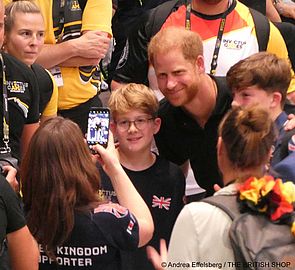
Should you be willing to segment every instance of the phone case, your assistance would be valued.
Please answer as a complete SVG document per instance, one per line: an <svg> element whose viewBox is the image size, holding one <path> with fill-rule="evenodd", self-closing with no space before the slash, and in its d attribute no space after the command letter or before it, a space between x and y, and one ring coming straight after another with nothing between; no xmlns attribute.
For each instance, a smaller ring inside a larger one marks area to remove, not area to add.
<svg viewBox="0 0 295 270"><path fill-rule="evenodd" d="M110 111L108 108L104 107L99 107L101 108L91 108L89 112L88 120L87 135L87 142L89 146L99 144L105 147L107 147L109 134L110 116Z"/></svg>

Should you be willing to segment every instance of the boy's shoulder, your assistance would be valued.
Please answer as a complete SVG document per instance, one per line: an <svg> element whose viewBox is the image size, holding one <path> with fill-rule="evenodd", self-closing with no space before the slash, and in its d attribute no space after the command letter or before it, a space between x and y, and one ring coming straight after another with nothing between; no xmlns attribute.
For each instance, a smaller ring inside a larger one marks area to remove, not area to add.
<svg viewBox="0 0 295 270"><path fill-rule="evenodd" d="M181 184L185 182L185 178L183 173L180 167L174 163L171 162L163 157L158 155L159 154L154 153L156 157L156 161L148 168L144 170L140 171L134 171L123 167L129 177L134 184L139 185L139 183L145 183L148 178L149 183L153 182L157 185L161 185L165 182L166 184L173 183L173 185Z"/></svg>
<svg viewBox="0 0 295 270"><path fill-rule="evenodd" d="M155 170L157 170L157 174L164 174L162 175L166 178L169 178L167 177L174 179L174 181L178 181L176 180L182 181L186 178L185 177L180 167L174 163L168 160L160 155L157 155Z"/></svg>

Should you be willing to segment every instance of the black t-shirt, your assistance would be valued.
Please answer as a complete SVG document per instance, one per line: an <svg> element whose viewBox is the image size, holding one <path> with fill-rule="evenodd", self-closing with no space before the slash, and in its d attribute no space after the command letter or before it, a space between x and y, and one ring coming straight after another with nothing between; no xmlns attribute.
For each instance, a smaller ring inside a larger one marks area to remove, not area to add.
<svg viewBox="0 0 295 270"><path fill-rule="evenodd" d="M51 270L55 269L68 270L82 269L95 270L99 269L108 270L115 270L120 269L120 263L119 250L133 250L138 247L139 237L139 229L138 224L134 216L125 208L117 204L103 204L92 211L85 213L75 212L75 222L73 230L68 241L56 249L56 255L58 264L47 257L42 247L40 249L39 270Z"/></svg>
<svg viewBox="0 0 295 270"><path fill-rule="evenodd" d="M157 155L156 161L152 166L145 170L141 171L132 171L124 167L124 169L135 187L144 200L152 214L155 229L153 237L148 244L153 246L158 249L160 238L164 238L168 244L169 242L172 230L177 217L183 206L183 198L185 190L185 178L182 172L178 166L158 156ZM121 252L123 269L126 270L154 270L146 255L146 247L142 247L132 252ZM101 192L109 199L113 201L117 201L117 198L109 178L101 169L101 179L102 187Z"/></svg>
<svg viewBox="0 0 295 270"><path fill-rule="evenodd" d="M159 116L162 120L160 130L155 137L159 153L169 160L179 165L183 164L186 160L190 160L191 165L195 178L199 185L207 191L207 195L212 195L214 192L213 185L216 184L223 186L222 179L218 169L216 148L218 136L218 127L223 117L231 107L232 98L225 79L216 77L215 80L217 85L218 91L217 99L215 108L212 114L208 120L204 128L200 127L198 123L189 115L183 111L181 107L174 107L165 100L160 103Z"/></svg>
<svg viewBox="0 0 295 270"><path fill-rule="evenodd" d="M53 83L51 78L47 71L44 68L37 64L33 64L31 67L37 79L39 91L39 98L40 96L39 105L39 112L41 115L50 100L53 92Z"/></svg>
<svg viewBox="0 0 295 270"><path fill-rule="evenodd" d="M16 194L10 186L6 179L0 174L0 252L3 241L7 234L11 233L20 229L26 225L26 222L22 210L20 201Z"/></svg>
<svg viewBox="0 0 295 270"><path fill-rule="evenodd" d="M39 93L36 78L31 69L23 63L8 54L2 53L5 65L6 65L6 74L8 98L9 124L9 132L10 142L9 146L11 147L13 156L19 159L20 151L20 140L24 125L27 124L37 123L39 120ZM0 142L0 146L3 146L2 137L3 139L3 95L1 91L0 114L1 118L0 123L0 131L1 137ZM2 70L0 80L2 86Z"/></svg>

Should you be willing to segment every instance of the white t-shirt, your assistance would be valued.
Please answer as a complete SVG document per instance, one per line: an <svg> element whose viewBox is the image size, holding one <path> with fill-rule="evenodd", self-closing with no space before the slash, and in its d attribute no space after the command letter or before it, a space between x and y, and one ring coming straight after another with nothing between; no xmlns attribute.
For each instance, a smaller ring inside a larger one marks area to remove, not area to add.
<svg viewBox="0 0 295 270"><path fill-rule="evenodd" d="M236 269L229 264L235 261L233 252L228 235L232 220L227 214L217 207L204 202L194 202L185 206L178 217L173 229L169 247L167 265L171 269L189 269L193 270L200 269ZM232 184L215 193L214 195L231 195L236 194L236 185ZM182 262L184 265L180 266Z"/></svg>

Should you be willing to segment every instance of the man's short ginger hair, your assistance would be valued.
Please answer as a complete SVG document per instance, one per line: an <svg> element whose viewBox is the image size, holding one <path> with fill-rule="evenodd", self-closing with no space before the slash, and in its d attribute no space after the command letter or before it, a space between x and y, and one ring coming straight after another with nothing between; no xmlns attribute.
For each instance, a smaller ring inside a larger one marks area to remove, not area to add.
<svg viewBox="0 0 295 270"><path fill-rule="evenodd" d="M231 67L227 73L226 77L228 85L232 91L237 91L253 86L259 87L269 93L277 92L281 93L282 97L281 105L283 106L286 98L288 88L290 84L291 78L291 67L287 60L278 57L274 54L266 52L259 52L248 57L240 61Z"/></svg>
<svg viewBox="0 0 295 270"><path fill-rule="evenodd" d="M113 119L119 116L120 114L127 113L133 110L138 110L143 112L153 117L157 117L158 107L159 109L159 103L153 91L149 88L143 84L129 83L112 92L112 93L109 99L108 105L111 111Z"/></svg>
<svg viewBox="0 0 295 270"><path fill-rule="evenodd" d="M203 55L203 45L201 37L196 33L186 29L177 27L168 27L159 31L151 40L149 44L148 49L149 60L152 65L154 65L155 55L162 53L166 53L174 50L179 47L182 51L182 52L185 59L193 63L194 63L199 55Z"/></svg>

